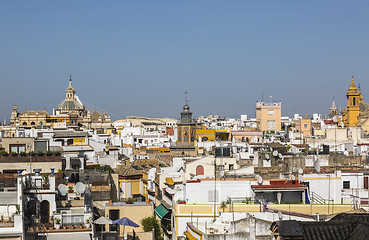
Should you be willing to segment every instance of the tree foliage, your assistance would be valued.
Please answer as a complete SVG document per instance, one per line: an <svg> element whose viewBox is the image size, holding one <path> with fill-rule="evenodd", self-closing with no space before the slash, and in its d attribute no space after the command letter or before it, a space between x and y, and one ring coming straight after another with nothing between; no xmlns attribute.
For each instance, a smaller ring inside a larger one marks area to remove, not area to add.
<svg viewBox="0 0 369 240"><path fill-rule="evenodd" d="M145 232L153 231L151 230L154 229L155 231L155 238L156 240L160 240L163 239L162 234L160 223L156 218L155 216L151 216L151 217L142 218L141 223Z"/></svg>

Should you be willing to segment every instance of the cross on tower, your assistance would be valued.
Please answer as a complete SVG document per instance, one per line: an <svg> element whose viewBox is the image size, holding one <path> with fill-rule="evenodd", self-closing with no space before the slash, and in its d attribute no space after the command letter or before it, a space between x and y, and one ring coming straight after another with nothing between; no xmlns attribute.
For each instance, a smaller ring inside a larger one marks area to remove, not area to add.
<svg viewBox="0 0 369 240"><path fill-rule="evenodd" d="M189 104L188 103L188 98L187 97L188 91L184 91L185 97L185 105Z"/></svg>

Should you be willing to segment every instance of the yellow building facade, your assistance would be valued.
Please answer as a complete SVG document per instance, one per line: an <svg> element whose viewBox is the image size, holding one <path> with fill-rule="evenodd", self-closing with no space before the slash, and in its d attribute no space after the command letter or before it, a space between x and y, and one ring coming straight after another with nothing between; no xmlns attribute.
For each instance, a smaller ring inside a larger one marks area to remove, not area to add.
<svg viewBox="0 0 369 240"><path fill-rule="evenodd" d="M148 199L147 184L148 183L147 178L147 174L143 174L143 176L141 177L132 177L120 178L119 181L120 187L122 191L120 195L121 200L122 199L126 199L131 198L137 196L142 196L146 199Z"/></svg>
<svg viewBox="0 0 369 240"><path fill-rule="evenodd" d="M214 141L219 140L216 138L221 138L222 136L222 134L226 134L226 137L228 137L229 129L208 129L204 126L201 126L201 128L196 129L196 140L200 140L199 139L201 136L201 141L205 142L208 141ZM221 139L223 140L227 140L227 138L225 139Z"/></svg>
<svg viewBox="0 0 369 240"><path fill-rule="evenodd" d="M260 131L281 131L281 102L267 103L262 101L256 103L256 114L257 126Z"/></svg>
<svg viewBox="0 0 369 240"><path fill-rule="evenodd" d="M357 89L354 83L354 79L352 78L350 87L349 88L346 95L347 97L347 108L344 110L343 115L343 121L345 126L348 127L356 127L358 124L358 117L360 113L360 105L363 101L363 98L360 91Z"/></svg>

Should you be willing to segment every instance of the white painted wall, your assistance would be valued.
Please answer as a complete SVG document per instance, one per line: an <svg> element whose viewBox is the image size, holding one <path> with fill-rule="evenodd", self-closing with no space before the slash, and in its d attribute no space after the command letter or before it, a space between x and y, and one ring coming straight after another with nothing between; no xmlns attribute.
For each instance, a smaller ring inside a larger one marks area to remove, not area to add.
<svg viewBox="0 0 369 240"><path fill-rule="evenodd" d="M251 181L247 180L242 181L238 180L232 181L233 180L219 181L209 180L198 182L186 182L186 204L209 204L209 202L214 202L213 198L210 199L211 195L210 191L211 192L215 190L215 184L218 197L217 198L217 203L222 203L220 202L225 201L229 198L236 197L240 197L244 198L249 197L253 197L254 194L251 188Z"/></svg>

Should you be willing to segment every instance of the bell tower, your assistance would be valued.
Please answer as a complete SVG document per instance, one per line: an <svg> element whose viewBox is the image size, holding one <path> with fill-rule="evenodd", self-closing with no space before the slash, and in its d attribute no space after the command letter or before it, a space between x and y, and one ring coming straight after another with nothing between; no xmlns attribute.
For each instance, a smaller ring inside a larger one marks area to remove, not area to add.
<svg viewBox="0 0 369 240"><path fill-rule="evenodd" d="M345 126L348 127L353 127L357 126L359 113L360 113L360 105L363 101L363 98L360 91L358 90L357 89L354 83L354 79L352 76L351 84L348 90L346 95L347 97L347 106L345 122Z"/></svg>
<svg viewBox="0 0 369 240"><path fill-rule="evenodd" d="M187 96L188 92L186 90L185 93L185 105L183 106L183 110L181 113L181 119L179 123L177 125L178 143L188 144L188 145L193 147L196 136L196 123L193 122L192 115L192 111L191 113L190 108L188 105L188 101Z"/></svg>
<svg viewBox="0 0 369 240"><path fill-rule="evenodd" d="M333 101L331 106L330 111L329 117L332 118L333 118L333 117L338 115L338 109L335 102L335 100L333 97Z"/></svg>

